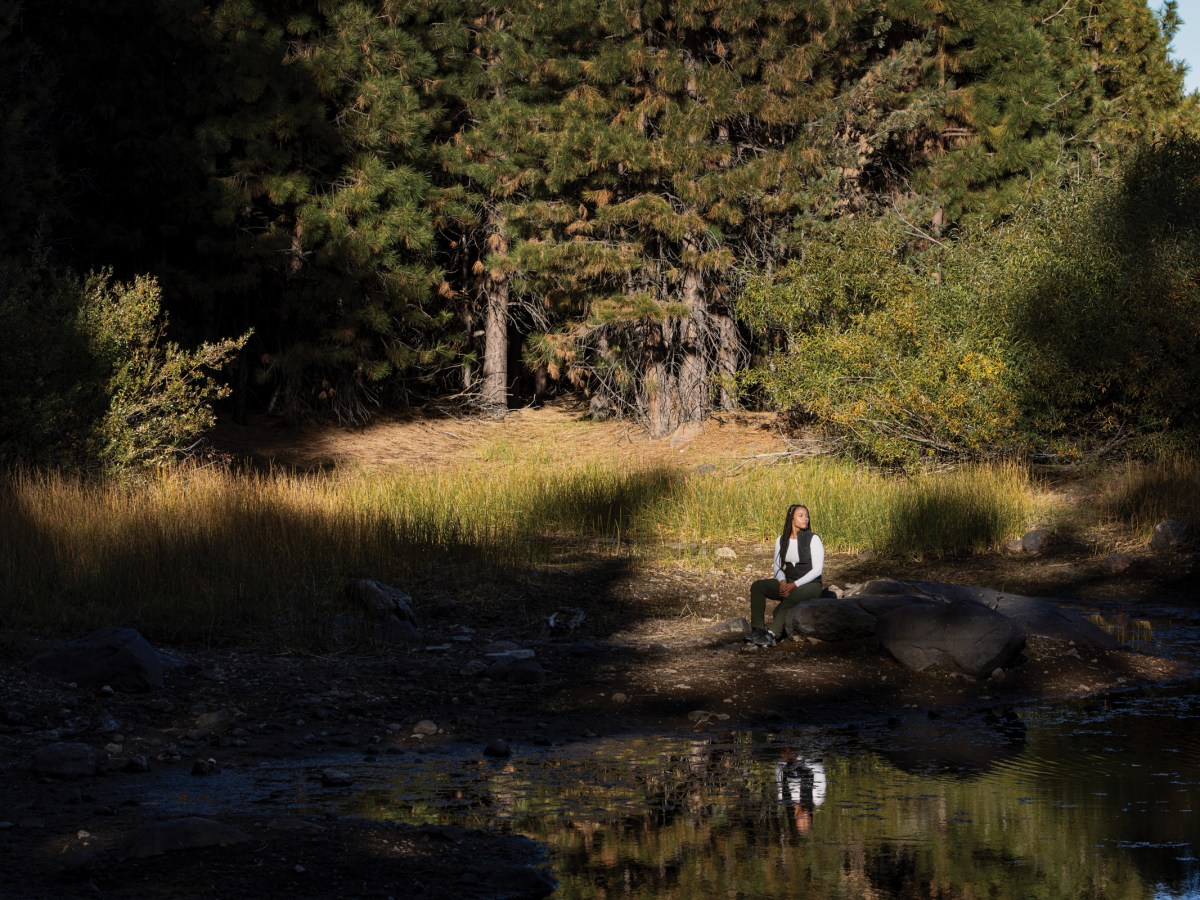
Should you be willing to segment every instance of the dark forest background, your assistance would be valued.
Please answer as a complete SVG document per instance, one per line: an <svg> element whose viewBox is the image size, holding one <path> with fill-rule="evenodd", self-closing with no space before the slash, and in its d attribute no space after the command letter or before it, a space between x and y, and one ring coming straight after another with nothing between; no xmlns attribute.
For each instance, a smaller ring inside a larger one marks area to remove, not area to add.
<svg viewBox="0 0 1200 900"><path fill-rule="evenodd" d="M214 402L239 419L252 410L357 424L400 406L452 398L496 410L571 391L587 397L594 416L638 416L655 435L741 405L777 409L839 437L855 453L887 464L1023 453L1063 458L1112 449L1194 448L1200 418L1200 114L1167 50L1179 17L1172 2L1155 13L1140 0L519 0L499 6L472 0L114 0L0 1L0 456L34 463L125 468L188 453L211 425Z"/></svg>

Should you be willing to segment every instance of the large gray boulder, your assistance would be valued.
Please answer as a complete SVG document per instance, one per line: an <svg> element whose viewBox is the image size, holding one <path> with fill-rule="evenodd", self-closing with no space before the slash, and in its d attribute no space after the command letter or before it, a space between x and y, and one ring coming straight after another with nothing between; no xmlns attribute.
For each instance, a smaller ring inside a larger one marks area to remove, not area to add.
<svg viewBox="0 0 1200 900"><path fill-rule="evenodd" d="M784 634L795 637L810 637L825 641L842 641L860 639L873 636L875 627L875 617L854 603L833 599L823 599L819 598L796 605L789 610L785 619Z"/></svg>
<svg viewBox="0 0 1200 900"><path fill-rule="evenodd" d="M913 581L912 585L914 589L940 599L978 602L1022 625L1027 633L1065 643L1074 642L1079 645L1103 649L1114 649L1120 644L1112 635L1077 613L1059 606L1048 599L1007 593L984 587L932 582Z"/></svg>
<svg viewBox="0 0 1200 900"><path fill-rule="evenodd" d="M133 628L105 627L84 638L69 642L59 648L42 653L30 663L30 670L66 682L74 682L80 685L95 686L107 685L124 692L138 692L161 688L163 684L163 669L160 658L151 645Z"/></svg>
<svg viewBox="0 0 1200 900"><path fill-rule="evenodd" d="M934 668L957 670L973 676L986 676L997 668L1010 668L1025 646L1027 633L1020 624L980 603L967 600L956 600L945 604L916 604L881 615L876 621L876 634L883 648L907 668L919 671Z"/></svg>
<svg viewBox="0 0 1200 900"><path fill-rule="evenodd" d="M873 617L880 616L898 609L907 608L916 605L928 605L938 602L926 597L919 596L911 594L890 594L886 595L858 594L854 595L843 602L852 602L861 609Z"/></svg>

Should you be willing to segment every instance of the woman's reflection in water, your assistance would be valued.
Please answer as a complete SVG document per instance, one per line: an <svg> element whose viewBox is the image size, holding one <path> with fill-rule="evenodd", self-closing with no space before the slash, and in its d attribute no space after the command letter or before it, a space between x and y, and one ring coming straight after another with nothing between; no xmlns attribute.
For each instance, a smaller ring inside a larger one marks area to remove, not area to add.
<svg viewBox="0 0 1200 900"><path fill-rule="evenodd" d="M808 834L811 828L813 813L824 801L826 790L826 777L823 764L818 759L810 759L786 747L781 753L781 758L776 764L776 778L779 800L791 810L795 826L801 834Z"/></svg>

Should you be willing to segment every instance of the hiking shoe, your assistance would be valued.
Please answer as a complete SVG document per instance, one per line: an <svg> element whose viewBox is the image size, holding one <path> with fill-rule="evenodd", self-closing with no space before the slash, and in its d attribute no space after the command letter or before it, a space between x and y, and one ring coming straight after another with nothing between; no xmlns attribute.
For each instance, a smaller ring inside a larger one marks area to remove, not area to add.
<svg viewBox="0 0 1200 900"><path fill-rule="evenodd" d="M776 638L769 630L762 628L757 628L752 630L746 640L750 643L762 647L773 647L776 643Z"/></svg>

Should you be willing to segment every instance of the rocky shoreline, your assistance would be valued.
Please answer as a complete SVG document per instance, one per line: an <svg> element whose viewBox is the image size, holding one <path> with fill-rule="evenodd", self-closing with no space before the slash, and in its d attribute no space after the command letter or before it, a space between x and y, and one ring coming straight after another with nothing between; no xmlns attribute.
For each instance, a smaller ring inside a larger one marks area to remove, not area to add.
<svg viewBox="0 0 1200 900"><path fill-rule="evenodd" d="M155 656L164 666L160 685L55 680L31 662L47 645L11 637L0 660L0 827L5 837L0 896L145 896L148 882L173 896L329 896L528 897L545 895L554 885L535 844L512 836L441 827L414 828L357 820L280 817L267 808L210 823L166 821L138 800L143 785L165 771L218 782L222 773L280 759L315 759L335 751L401 758L451 744L494 759L523 744L544 747L623 732L708 733L738 728L823 725L979 708L1001 718L1006 708L1045 699L1092 695L1183 677L1186 665L1096 639L1104 631L1069 612L1072 631L1055 634L1029 627L1018 656L977 676L943 665L921 671L897 662L873 633L819 637L812 620L797 613L792 639L759 651L741 640L741 573L712 574L682 613L673 603L680 574L661 570L609 591L604 606L564 607L517 622L502 614L473 613L468 627L445 601L407 598L408 617L387 592L376 608L361 599L341 627L359 643L324 655L281 654L260 649L172 648ZM926 606L946 585L912 581L868 584L831 603L894 607L899 596ZM333 774L323 787L353 791ZM542 610L565 592L549 588ZM659 602L647 604L646 590L656 590Z"/></svg>

